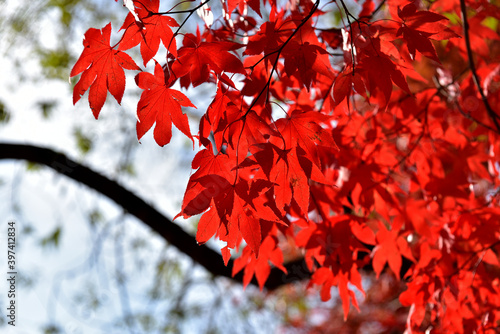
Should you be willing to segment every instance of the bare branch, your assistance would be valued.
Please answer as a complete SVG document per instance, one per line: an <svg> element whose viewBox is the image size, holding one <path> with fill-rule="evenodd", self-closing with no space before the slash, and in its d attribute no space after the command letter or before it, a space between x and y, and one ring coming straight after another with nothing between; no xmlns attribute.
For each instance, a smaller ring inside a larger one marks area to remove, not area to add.
<svg viewBox="0 0 500 334"><path fill-rule="evenodd" d="M41 164L51 168L57 172L64 175L93 189L112 200L123 208L128 213L136 217L151 228L161 236L170 244L174 246L205 268L209 272L214 275L230 278L242 284L243 278L242 272L232 277L233 260L229 261L228 265L224 266L221 255L205 245L198 245L194 237L187 233L170 219L163 215L142 199L116 182L76 162L65 155L46 148L29 145L0 143L0 160L5 159L25 160ZM284 274L280 269L273 268L265 285L265 289L272 290L289 283L309 278L311 274L302 258L285 264L288 274ZM250 282L254 285L259 286L255 278Z"/></svg>

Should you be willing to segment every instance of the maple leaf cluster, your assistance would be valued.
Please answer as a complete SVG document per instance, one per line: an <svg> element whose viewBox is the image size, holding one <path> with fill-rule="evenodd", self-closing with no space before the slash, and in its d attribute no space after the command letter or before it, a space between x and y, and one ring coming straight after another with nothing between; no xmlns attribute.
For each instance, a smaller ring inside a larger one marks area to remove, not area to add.
<svg viewBox="0 0 500 334"><path fill-rule="evenodd" d="M310 285L319 285L322 300L331 299L331 286L337 286L346 318L351 305L359 309L355 290L364 293L361 276L363 268L371 267L377 276L387 271L407 286L399 299L402 305L410 307L406 329L415 332L432 332L485 333L500 326L500 178L500 40L499 33L500 8L496 2L463 0L410 1L404 0L271 1L220 0L212 10L210 0L195 3L192 9L160 11L160 0L124 1L129 11L121 28L121 38L115 46L110 45L111 25L86 31L83 51L70 76L82 75L74 89L75 104L88 89L89 105L97 119L109 92L120 104L125 88L124 69L139 71L134 80L143 91L137 106L137 135L140 140L154 125L153 139L161 146L170 143L173 124L199 147L179 215L186 218L201 214L196 239L203 244L214 236L227 244L220 250L225 263L243 247L233 267L233 275L243 270L245 286L255 277L262 289L273 266L286 272L285 259L291 261L289 248L301 249L311 275ZM200 121L197 135L192 134L186 112L195 107L188 97L189 89L205 83L213 84L213 99ZM139 45L143 65L152 64L155 72L147 73L125 52ZM184 32L196 12L202 20L194 32ZM340 13L341 24L332 24L332 13ZM157 56L161 43L166 59ZM177 14L187 14L179 24Z"/></svg>

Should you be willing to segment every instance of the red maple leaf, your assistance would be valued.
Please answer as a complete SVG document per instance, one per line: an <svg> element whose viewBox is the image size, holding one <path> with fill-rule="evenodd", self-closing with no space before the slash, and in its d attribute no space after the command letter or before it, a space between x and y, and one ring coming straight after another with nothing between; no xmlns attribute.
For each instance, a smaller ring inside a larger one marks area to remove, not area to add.
<svg viewBox="0 0 500 334"><path fill-rule="evenodd" d="M111 22L102 29L102 30L91 28L85 33L85 37L83 44L85 48L70 73L71 78L83 72L82 76L74 88L73 97L74 105L90 87L89 96L89 104L96 120L106 100L107 90L115 97L116 101L120 104L125 90L125 76L123 68L131 70L141 70L128 54L113 49L110 45Z"/></svg>
<svg viewBox="0 0 500 334"><path fill-rule="evenodd" d="M220 220L217 214L217 212L213 198L211 202L210 210L203 214L198 223L197 233L196 236L196 240L199 244L203 244L207 242L217 231L220 225Z"/></svg>
<svg viewBox="0 0 500 334"><path fill-rule="evenodd" d="M325 147L329 150L338 151L338 148L330 132L324 128L319 124L329 122L329 117L318 112L312 111L303 111L299 109L294 109L287 118L283 118L276 121L276 126L282 135L289 148L299 145L305 152L307 157L321 169L321 164L319 158L319 147Z"/></svg>
<svg viewBox="0 0 500 334"><path fill-rule="evenodd" d="M260 224L260 220L277 221L278 218L270 207L266 200L262 200L261 195L269 190L272 185L269 181L258 179L249 182L243 179L236 180L236 171L228 169L231 163L230 157L224 154L214 155L210 148L200 151L193 161L192 167L197 170L191 177L184 197L182 210L177 216L181 215L186 218L200 213L204 213L199 222L197 241L203 243L210 239L214 234L222 241L226 241L229 248L237 247L242 236L257 257L262 238Z"/></svg>
<svg viewBox="0 0 500 334"><path fill-rule="evenodd" d="M137 15L141 21L137 22L132 13L128 14L120 30L126 30L119 44L118 50L127 50L141 43L140 51L143 59L144 66L155 56L158 51L160 42L175 56L177 55L177 49L176 42L171 27L177 27L178 23L171 16L158 15L159 5L159 0L143 0L139 1L134 1L134 3Z"/></svg>
<svg viewBox="0 0 500 334"><path fill-rule="evenodd" d="M202 213L209 207L212 199L223 193L230 184L226 179L234 180L234 170L230 170L230 161L227 155L223 154L214 155L211 145L207 148L197 153L192 163L192 168L198 170L190 177L184 197L181 212L175 218L182 215L185 218ZM210 185L200 183L200 180L207 175L215 175L220 177L220 179L211 178L219 182L214 182Z"/></svg>
<svg viewBox="0 0 500 334"><path fill-rule="evenodd" d="M284 69L288 76L294 76L301 80L308 90L311 86L312 82L316 80L317 73L331 79L335 77L329 60L327 51L324 48L314 44L310 44L309 42L299 43L292 40L284 50L283 54L285 57Z"/></svg>
<svg viewBox="0 0 500 334"><path fill-rule="evenodd" d="M268 64L275 62L276 52L284 43L289 35L291 30L295 28L295 23L291 20L285 20L282 15L277 15L270 18L271 20L262 24L258 32L254 35L249 37L247 46L244 52L245 55L257 55L263 52L266 55L270 56L266 58L265 63Z"/></svg>
<svg viewBox="0 0 500 334"><path fill-rule="evenodd" d="M293 190L293 197L301 209L303 213L307 215L308 211L310 195L308 178L301 166L298 159L297 149L293 149L291 150L278 152L279 156L278 161L273 169L271 173L271 179L275 181L277 184L275 188L276 201L279 209L284 209L284 205L289 204Z"/></svg>
<svg viewBox="0 0 500 334"><path fill-rule="evenodd" d="M248 4L259 16L262 16L260 10L260 1L258 0L243 0L245 1L239 0L230 0L223 2L226 6L227 8L227 11L230 15L234 10L235 8L239 6L239 10L242 12L244 11L244 7Z"/></svg>
<svg viewBox="0 0 500 334"><path fill-rule="evenodd" d="M196 183L190 183L200 190L192 201L188 201L188 206L196 205L195 210L203 210L204 207L203 200L210 200L210 207L209 211L205 212L200 220L197 235L197 242L204 243L216 233L220 240L226 241L229 248L235 248L239 243L240 234L257 257L262 238L259 217L263 214L258 212L252 201L252 192L246 181L241 180L236 184L230 184L225 177L214 174L209 174L193 180ZM260 187L259 182L253 182L251 188ZM184 215L189 211L183 210Z"/></svg>
<svg viewBox="0 0 500 334"><path fill-rule="evenodd" d="M172 71L176 77L181 78L181 86L186 87L190 84L197 86L204 82L208 81L211 70L219 77L223 72L238 73L245 73L242 62L236 56L230 52L242 46L239 44L227 41L223 42L214 41L210 42L203 42L198 29L196 35L186 34L183 41L183 46L178 51L178 61L174 62L172 66Z"/></svg>
<svg viewBox="0 0 500 334"><path fill-rule="evenodd" d="M232 270L232 276L236 275L239 272L244 269L243 284L246 287L250 282L254 274L261 289L261 291L271 271L271 264L282 270L286 275L287 271L283 264L284 259L282 251L278 246L276 238L269 236L265 238L260 246L260 252L261 256L256 257L248 246L244 248L241 256L235 260Z"/></svg>
<svg viewBox="0 0 500 334"><path fill-rule="evenodd" d="M376 236L377 244L373 251L374 253L372 262L374 270L378 278L387 262L397 279L399 279L400 271L402 263L401 255L416 262L412 254L407 241L406 240L403 235L400 235L398 230L394 228L389 230L381 223L379 223L379 229Z"/></svg>
<svg viewBox="0 0 500 334"><path fill-rule="evenodd" d="M381 107L385 108L390 99L393 89L393 84L395 84L407 93L411 94L405 77L399 68L387 57L381 57L378 56L374 57L367 57L363 59L359 67L361 72L362 70L366 87L372 95L376 97ZM355 82L355 88L360 87L359 86L359 82L357 87Z"/></svg>
<svg viewBox="0 0 500 334"><path fill-rule="evenodd" d="M310 194L309 187L309 179L324 184L329 184L322 173L317 166L313 163L304 155L304 151L299 147L295 147L287 150L283 150L274 145L269 143L254 146L259 150L246 160L243 165L258 165L262 168L262 172L268 180L274 184L274 201L278 210L283 214L285 213L285 207L290 205L292 197L305 215L308 211Z"/></svg>
<svg viewBox="0 0 500 334"><path fill-rule="evenodd" d="M460 37L450 29L438 21L448 20L445 16L429 11L417 11L417 6L413 3L409 3L401 9L398 7L398 15L403 21L403 23L396 35L402 35L407 44L408 50L412 58L415 59L415 53L418 51L425 56L439 62L439 60L434 47L429 39L434 39L439 40Z"/></svg>
<svg viewBox="0 0 500 334"><path fill-rule="evenodd" d="M171 129L172 123L187 136L192 140L194 146L194 141L190 131L188 117L182 111L181 107L192 107L196 108L185 95L176 90L168 88L163 69L160 64L156 63L154 75L146 72L142 72L137 75L135 79L138 86L144 90L139 101L137 108L137 114L138 120L136 128L139 140L152 126L156 122L154 133L154 137L159 146L163 146L169 143L172 135Z"/></svg>
<svg viewBox="0 0 500 334"><path fill-rule="evenodd" d="M322 267L315 271L308 286L314 284L321 285L321 290L320 294L323 301L328 301L331 297L331 286L338 286L339 294L341 298L344 315L344 320L346 320L349 312L350 300L359 312L359 308L354 291L348 288L348 283L354 283L349 281L349 275L355 276L360 284L361 280L361 276L355 269L348 272L342 272L333 273L330 268Z"/></svg>
<svg viewBox="0 0 500 334"><path fill-rule="evenodd" d="M352 67L348 67L341 73L337 76L334 83L333 96L336 104L340 104L347 96L347 103L349 103L349 98L351 94L353 89L359 94L366 98L366 87L361 76L358 71L353 72Z"/></svg>

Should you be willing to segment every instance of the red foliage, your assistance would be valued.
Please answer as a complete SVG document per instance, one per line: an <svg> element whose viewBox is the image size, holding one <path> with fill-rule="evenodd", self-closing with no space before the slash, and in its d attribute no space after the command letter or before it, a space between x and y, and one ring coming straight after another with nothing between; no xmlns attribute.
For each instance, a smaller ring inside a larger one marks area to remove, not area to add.
<svg viewBox="0 0 500 334"><path fill-rule="evenodd" d="M118 103L121 103L125 88L125 79L124 68L130 70L141 70L129 55L120 51L114 50L110 45L111 24L109 24L101 30L92 28L85 33L85 38L83 42L85 49L71 71L70 77L83 73L74 88L73 103L76 103L81 97L90 87L89 96L89 101L90 107L96 119L97 119L106 99L107 90L114 96Z"/></svg>
<svg viewBox="0 0 500 334"><path fill-rule="evenodd" d="M221 250L225 263L244 240L245 248L233 267L233 274L243 270L246 285L254 274L262 288L273 265L285 271L283 250L299 246L313 275L309 285L321 285L321 299L329 300L332 286L338 286L345 319L352 303L358 309L355 289L363 293L360 269L372 267L377 277L391 273L407 287L398 300L409 309L407 331L420 332L486 333L500 328L500 208L499 204L500 82L500 8L489 1L439 0L430 2L401 0L357 0L359 16L342 0L324 3L305 1L222 1L222 13L212 12L206 0L191 10L180 25L174 20L175 8L159 13L159 0L134 2L136 8L125 17L123 37L115 47L109 45L111 26L86 32L83 51L70 76L83 73L73 92L75 104L90 86L89 102L96 119L105 101L108 89L120 104L125 86L124 69L141 70L124 51L139 45L144 66L158 53L161 41L168 52L165 65L156 64L154 74L139 72L135 83L144 91L138 104L137 138L141 138L155 123L154 138L160 146L170 142L172 123L191 139L197 138L201 149L195 158L180 214L185 218L202 213L196 238L202 244L214 236L228 244ZM195 107L183 93L170 87L177 84L187 89L204 83L214 84L214 98L200 122L198 135L193 136L182 107ZM180 33L197 10L205 23L193 33ZM330 14L341 11L342 25L331 25Z"/></svg>
<svg viewBox="0 0 500 334"><path fill-rule="evenodd" d="M190 131L188 117L182 113L181 107L195 107L183 93L173 89L167 88L171 84L166 80L163 69L160 64L156 63L154 75L146 72L139 73L136 77L136 82L137 86L144 90L138 103L137 110L137 115L138 121L136 126L138 140L156 123L154 137L159 146L163 146L169 143L172 135L171 131L172 123L195 143ZM169 113L162 112L169 109Z"/></svg>

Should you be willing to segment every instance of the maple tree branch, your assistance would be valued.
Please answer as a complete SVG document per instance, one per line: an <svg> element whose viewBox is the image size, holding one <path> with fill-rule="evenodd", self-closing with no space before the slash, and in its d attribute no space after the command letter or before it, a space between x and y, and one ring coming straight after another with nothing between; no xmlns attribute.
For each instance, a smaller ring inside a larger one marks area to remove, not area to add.
<svg viewBox="0 0 500 334"><path fill-rule="evenodd" d="M375 10L371 13L370 18L374 16L375 14L381 10L386 1L387 0L382 0Z"/></svg>
<svg viewBox="0 0 500 334"><path fill-rule="evenodd" d="M499 116L493 110L482 88L479 76L478 76L473 57L472 51L469 34L469 25L467 17L466 9L465 0L460 0L460 4L463 21L463 29L468 58L469 66L471 70L474 82L477 89L480 95L488 114L497 128L498 132L500 132L500 124L498 121Z"/></svg>
<svg viewBox="0 0 500 334"><path fill-rule="evenodd" d="M500 134L500 132L499 131L484 123L479 120L471 115L470 113L466 113L462 108L459 102L455 99L454 103L457 110L466 118L475 122L479 125L484 127L489 130ZM435 76L433 79L438 87L438 92L443 92L443 94L447 97L449 97L448 87L455 84L456 83L456 79L455 78L449 83L443 86ZM459 77L467 71L467 68L460 73L457 77Z"/></svg>
<svg viewBox="0 0 500 334"><path fill-rule="evenodd" d="M354 45L354 41L352 29L352 24L349 17L352 16L348 9L347 8L343 0L341 0L341 3L343 7L346 14L346 18L348 22L349 27L350 39L351 51L352 63L353 71L352 69L352 74L354 77L355 65L355 58L354 51L355 53Z"/></svg>
<svg viewBox="0 0 500 334"><path fill-rule="evenodd" d="M365 19L369 20L371 19L380 11L385 4L386 2L386 0L382 0L379 4L373 11L370 15L365 15L361 16L356 20Z"/></svg>
<svg viewBox="0 0 500 334"><path fill-rule="evenodd" d="M156 15L173 14L175 14L187 12L189 13L173 34L171 39L167 48L167 50L169 50L173 40L175 39L179 32L182 28L187 22L194 13L200 8L201 8L211 0L206 0L202 2L199 5L192 9L185 11L177 11L160 13L156 13ZM155 16L155 13L151 14Z"/></svg>
<svg viewBox="0 0 500 334"><path fill-rule="evenodd" d="M179 226L166 217L142 199L116 182L69 158L65 155L54 151L48 148L44 148L31 145L0 143L0 160L5 159L25 160L41 164L51 168L60 174L65 175L72 179L93 189L112 200L127 212L140 220L161 236L170 244L174 246L202 266L213 275L227 277L239 283L243 283L243 271L232 277L233 259L229 261L228 265L224 266L221 255L205 245L198 245L194 237L186 232ZM271 290L287 284L309 278L311 274L302 258L283 264L289 274L285 274L280 270L273 267L264 287ZM253 277L252 284L258 286L257 280Z"/></svg>
<svg viewBox="0 0 500 334"><path fill-rule="evenodd" d="M448 275L448 279L455 275L457 275L460 271L464 270L469 263L470 262L476 257L477 257L479 253L482 253L492 249L500 245L500 240L499 240L495 242L486 247L483 247L481 250L475 251L473 253L462 265L455 270L452 274ZM479 255L478 260L481 260L481 261L477 261L475 265L472 267L468 269L470 269L474 268L473 272L474 274L478 267L484 256L484 254L480 256Z"/></svg>
<svg viewBox="0 0 500 334"><path fill-rule="evenodd" d="M471 115L465 112L457 101L455 101L455 105L458 111L466 118L475 122L479 125L484 127L489 130L498 133L500 133L497 129L495 129L484 123L475 118Z"/></svg>

